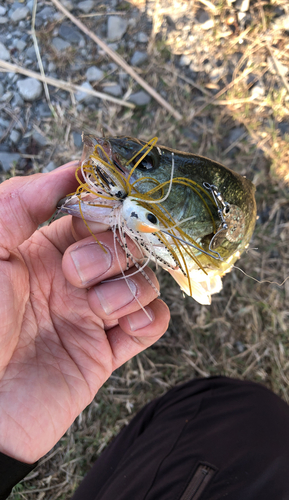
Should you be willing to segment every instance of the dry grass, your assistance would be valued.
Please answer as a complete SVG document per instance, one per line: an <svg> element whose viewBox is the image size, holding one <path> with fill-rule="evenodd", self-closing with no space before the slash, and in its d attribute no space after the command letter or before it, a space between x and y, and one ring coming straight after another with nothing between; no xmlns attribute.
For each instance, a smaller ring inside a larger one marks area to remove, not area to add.
<svg viewBox="0 0 289 500"><path fill-rule="evenodd" d="M131 37L150 19L153 25L149 46L150 60L140 71L142 77L186 118L179 124L153 101L143 110L126 110L114 104L100 104L98 111L85 110L78 112L72 99L69 109L62 109L61 102L56 106L57 120L47 119L40 127L49 139L54 161L60 163L79 157L80 152L75 149L71 134L74 130L100 134L137 136L147 139L158 134L160 143L208 156L245 175L255 182L259 218L250 247L237 265L253 279L236 269L224 278L224 290L214 298L210 307L200 305L182 294L169 275L158 271L163 300L170 306L172 318L169 330L159 342L115 372L91 404L75 422L70 430L28 479L15 488L10 500L57 500L69 498L85 473L113 435L149 400L165 392L169 387L194 377L222 374L261 382L289 402L289 342L288 338L289 280L279 286L289 275L288 255L289 223L288 183L289 177L288 135L281 135L278 124L288 121L289 106L288 81L280 72L280 63L288 67L289 39L285 31L276 27L274 8L286 8L286 0L276 0L272 6L262 1L252 2L249 22L244 26L235 20L233 24L227 24L233 10L224 2L216 3L217 11L208 10L214 21L214 27L207 32L193 22L199 8L208 7L186 0L160 0L148 3L147 12L142 11L146 2L132 0L140 10L137 25L128 29ZM191 55L196 74L194 81L184 68L176 67L179 54ZM234 127L244 127L241 136L232 144L228 144L228 136ZM92 30L100 17L91 17L83 20ZM33 162L40 170L46 160L40 151L40 157ZM254 94L254 85L259 82L265 92ZM138 89L133 80L129 84L132 91ZM96 60L99 64L106 56L97 55ZM74 83L81 83L80 75L75 75ZM193 133L199 136L194 142L189 136ZM221 67L223 71L219 79L215 76ZM131 54L122 54L128 61ZM253 278L263 281L258 284Z"/></svg>

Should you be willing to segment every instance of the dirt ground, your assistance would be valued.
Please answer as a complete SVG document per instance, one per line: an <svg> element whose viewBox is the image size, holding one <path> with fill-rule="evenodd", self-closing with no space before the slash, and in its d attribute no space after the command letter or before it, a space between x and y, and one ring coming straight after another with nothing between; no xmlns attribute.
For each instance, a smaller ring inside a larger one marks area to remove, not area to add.
<svg viewBox="0 0 289 500"><path fill-rule="evenodd" d="M258 218L255 231L249 247L237 264L238 268L224 277L222 291L213 297L211 306L202 306L183 294L168 273L158 270L162 298L170 307L172 319L168 331L159 342L129 362L113 374L91 404L77 419L67 433L31 474L16 487L9 498L15 500L63 500L69 498L93 462L111 439L145 403L158 396L174 385L196 377L222 375L261 382L289 403L289 348L288 327L289 305L289 267L288 263L289 215L288 185L289 181L289 10L287 0L229 1L143 0L96 2L88 15L81 12L70 1L70 11L106 42L107 18L113 14L127 20L126 33L113 49L130 64L136 50L148 55L143 63L133 68L182 117L178 120L152 97L147 104L132 109L113 102L78 100L69 92L49 87L55 114L40 119L33 104L20 104L21 112L25 110L27 130L39 131L47 141L44 147L23 151L25 162L1 174L3 180L9 175L27 175L42 170L51 160L58 166L81 155L81 145L76 141L82 130L97 135L129 135L148 140L158 135L160 144L209 157L246 176L255 183ZM103 81L92 85L96 91L123 82L121 99L126 99L143 89L89 39L89 62L73 44L61 53L51 49L51 40L64 18L60 17L36 26L36 35L41 52L54 67L53 71L56 78L82 85L86 68L95 65L104 71ZM57 12L53 3L48 0L38 3L37 9L49 6ZM78 58L83 58L84 70L79 65ZM26 66L21 61L14 58L13 63ZM140 43L139 32L146 35ZM9 7L12 2L2 2Z"/></svg>

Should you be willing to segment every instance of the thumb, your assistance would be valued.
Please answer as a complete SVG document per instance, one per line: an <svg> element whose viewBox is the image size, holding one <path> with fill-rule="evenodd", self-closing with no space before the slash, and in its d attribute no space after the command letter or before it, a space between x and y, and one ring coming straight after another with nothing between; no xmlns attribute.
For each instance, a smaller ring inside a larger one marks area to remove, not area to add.
<svg viewBox="0 0 289 500"><path fill-rule="evenodd" d="M59 200L69 193L75 191L77 184L75 177L75 170L79 163L78 161L73 161L49 173L45 174L41 173L25 177L15 177L3 182L0 186L0 246L3 256L3 249L11 250L21 244L32 235L39 225L49 219L55 211L56 205Z"/></svg>

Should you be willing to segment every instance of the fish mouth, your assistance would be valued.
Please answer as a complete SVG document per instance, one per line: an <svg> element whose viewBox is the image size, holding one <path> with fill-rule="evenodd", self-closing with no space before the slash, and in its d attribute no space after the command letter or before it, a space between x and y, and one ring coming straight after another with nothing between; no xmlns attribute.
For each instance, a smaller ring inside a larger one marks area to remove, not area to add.
<svg viewBox="0 0 289 500"><path fill-rule="evenodd" d="M120 156L116 151L115 151L113 146L109 140L105 138L94 138L95 140L96 145L97 145L101 146L104 152L113 164L122 175L126 178L129 176L129 170L125 167L126 161L124 157L122 162ZM106 156L103 154L101 150L98 150L98 154L104 159L102 160L107 160Z"/></svg>

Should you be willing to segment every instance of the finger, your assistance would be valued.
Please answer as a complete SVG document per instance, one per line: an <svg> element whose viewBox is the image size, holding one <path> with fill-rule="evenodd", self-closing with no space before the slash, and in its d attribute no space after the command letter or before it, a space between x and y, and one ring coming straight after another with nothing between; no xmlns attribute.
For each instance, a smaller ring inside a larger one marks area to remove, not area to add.
<svg viewBox="0 0 289 500"><path fill-rule="evenodd" d="M15 177L8 180L0 185L0 247L10 250L16 247L31 236L40 224L49 219L55 210L57 202L68 193L76 189L77 183L74 173L79 161L73 161L47 174L37 174L27 177Z"/></svg>
<svg viewBox="0 0 289 500"><path fill-rule="evenodd" d="M131 268L134 263L127 256L114 237L112 232L108 231L97 235L100 244L96 242L92 236L74 244L69 247L64 254L62 262L62 269L65 277L74 287L85 288L90 287L104 280L119 274L121 271L126 269L127 262ZM132 242L128 238L127 243L127 255L135 255L137 258L142 257Z"/></svg>
<svg viewBox="0 0 289 500"><path fill-rule="evenodd" d="M96 234L103 232L104 232L109 229L108 225L97 222L90 222L92 221L87 222L89 229L87 227L82 218L74 217L72 217L72 233L75 239L75 241L78 241L87 237L91 236L91 233Z"/></svg>
<svg viewBox="0 0 289 500"><path fill-rule="evenodd" d="M154 343L164 334L167 329L170 317L169 309L165 303L158 298L145 308L148 313L149 317L141 310L140 310L120 319L119 325L106 332L113 354L113 371L124 363Z"/></svg>
<svg viewBox="0 0 289 500"><path fill-rule="evenodd" d="M146 277L134 267L124 274L129 277L126 280L122 279L115 280L108 282L101 283L91 288L88 293L88 302L90 307L94 313L105 321L105 324L136 311L140 309L140 305L145 306L154 300L159 294L158 292L159 288L158 282L152 270L146 267L144 271ZM130 274L137 272L134 276Z"/></svg>

